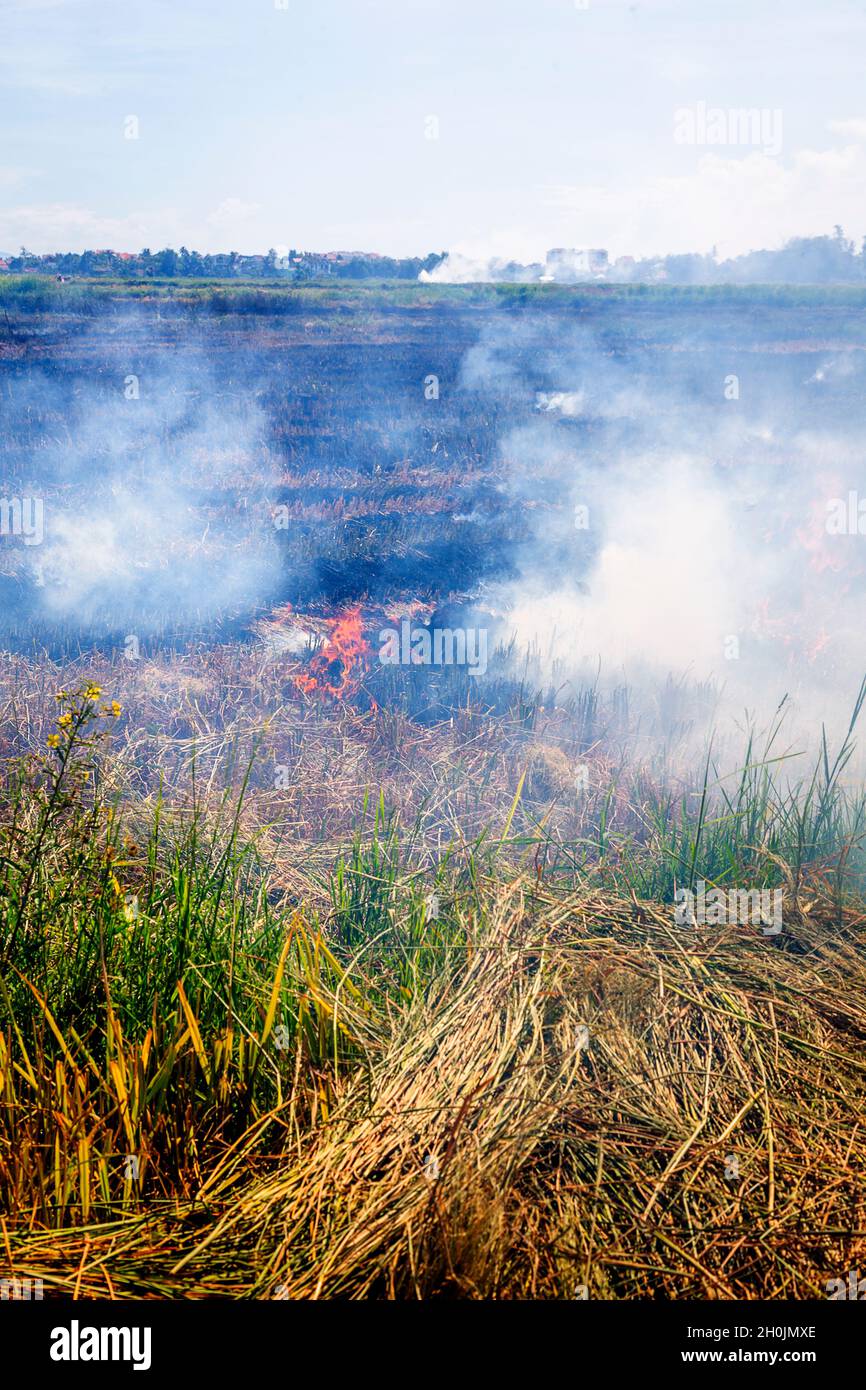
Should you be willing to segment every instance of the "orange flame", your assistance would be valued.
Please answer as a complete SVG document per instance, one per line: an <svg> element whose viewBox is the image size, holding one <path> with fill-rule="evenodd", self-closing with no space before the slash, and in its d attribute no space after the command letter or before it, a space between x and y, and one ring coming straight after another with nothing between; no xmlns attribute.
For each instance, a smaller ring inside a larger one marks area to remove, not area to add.
<svg viewBox="0 0 866 1390"><path fill-rule="evenodd" d="M358 691L371 654L371 649L363 634L363 627L359 607L352 607L338 617L327 620L329 632L323 646L312 658L305 672L292 677L296 686L306 694L341 699L349 698Z"/></svg>
<svg viewBox="0 0 866 1390"><path fill-rule="evenodd" d="M822 624L810 635L799 628L793 615L774 615L771 611L771 601L767 597L755 603L750 630L758 638L778 645L785 651L789 664L793 665L803 661L814 663L832 644L833 639Z"/></svg>

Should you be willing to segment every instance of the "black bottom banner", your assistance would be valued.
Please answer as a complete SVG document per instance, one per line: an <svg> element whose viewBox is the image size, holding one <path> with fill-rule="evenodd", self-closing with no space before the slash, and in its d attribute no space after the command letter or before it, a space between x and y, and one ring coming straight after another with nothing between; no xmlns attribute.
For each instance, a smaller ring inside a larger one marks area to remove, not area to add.
<svg viewBox="0 0 866 1390"><path fill-rule="evenodd" d="M667 1377L671 1372L699 1381L705 1370L761 1367L769 1382L792 1371L806 1371L823 1380L856 1361L862 1333L859 1315L836 1303L860 1300L856 1289L852 1298L810 1303L561 1302L509 1304L435 1301L425 1306L378 1302L77 1302L25 1296L0 1302L5 1384L13 1361L53 1383L101 1379L100 1372L175 1377L193 1372L225 1377L317 1370L320 1375L375 1373L378 1380L404 1379L411 1365L413 1381L439 1381L459 1366L462 1378L473 1368L488 1377L501 1368L515 1374L515 1357L533 1358L543 1347L558 1359L568 1346L614 1373L633 1372Z"/></svg>

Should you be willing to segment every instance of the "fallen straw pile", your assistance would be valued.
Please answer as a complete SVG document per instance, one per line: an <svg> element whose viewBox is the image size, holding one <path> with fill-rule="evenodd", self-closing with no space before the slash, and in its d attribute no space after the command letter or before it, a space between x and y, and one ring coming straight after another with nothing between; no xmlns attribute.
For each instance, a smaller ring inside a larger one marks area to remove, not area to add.
<svg viewBox="0 0 866 1390"><path fill-rule="evenodd" d="M561 1298L826 1298L826 1280L843 1275L866 1256L866 1192L860 1139L866 1087L866 978L862 914L835 906L818 885L786 907L789 927L780 941L728 927L675 933L664 909L588 893L555 900L529 882L485 887L485 922L471 924L472 944L450 953L436 982L403 1009L386 1007L371 1021L364 1003L335 987L318 1001L339 1032L364 1031L367 1049L311 1125L299 1126L299 1087L237 1140L204 1177L187 1210L132 1213L123 1221L62 1231L6 1230L7 1255L16 1272L81 1295L188 1295ZM264 1173L250 1175L267 1132L273 1159Z"/></svg>

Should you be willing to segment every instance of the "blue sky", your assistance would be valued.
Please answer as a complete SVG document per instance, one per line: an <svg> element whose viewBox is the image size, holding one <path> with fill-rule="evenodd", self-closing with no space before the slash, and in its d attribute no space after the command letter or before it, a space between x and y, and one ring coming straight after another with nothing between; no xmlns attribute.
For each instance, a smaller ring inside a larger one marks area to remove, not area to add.
<svg viewBox="0 0 866 1390"><path fill-rule="evenodd" d="M842 226L859 241L866 233L866 0L590 0L587 9L567 0L286 0L160 0L0 0L0 251L179 246L249 252L289 246L423 254L433 249L537 259L550 246L603 246L615 255L717 249L724 255ZM697 110L699 102L709 109L753 108L779 114L783 138L778 153L751 143L683 144L673 138L677 112ZM138 118L138 140L123 136L128 116Z"/></svg>

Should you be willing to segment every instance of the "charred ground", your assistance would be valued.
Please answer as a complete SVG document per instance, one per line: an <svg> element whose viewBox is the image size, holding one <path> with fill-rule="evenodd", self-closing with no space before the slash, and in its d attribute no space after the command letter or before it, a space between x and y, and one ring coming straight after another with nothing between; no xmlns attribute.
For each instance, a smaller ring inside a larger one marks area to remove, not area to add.
<svg viewBox="0 0 866 1390"><path fill-rule="evenodd" d="M749 380L749 409L785 394L788 426L814 428L840 411L863 418L863 336L851 308L862 292L703 291L621 292L422 287L352 291L201 290L198 297L148 285L142 294L72 286L34 289L7 281L2 290L0 394L4 422L0 471L8 495L44 491L48 536L57 517L98 518L111 488L154 472L169 485L157 503L190 514L179 546L207 548L278 550L279 560L257 592L245 591L210 614L215 634L238 636L268 607L289 602L301 609L416 599L436 603L478 595L489 582L515 578L547 515L546 561L552 572L580 579L593 557L593 534L575 540L559 475L557 449L579 450L589 468L603 474L609 453L639 444L647 423L637 405L594 415L591 388L578 416L549 415L550 457L516 468L508 443L544 415L543 403L604 364L657 400L656 434L681 435L691 416L699 439L702 412L720 409L722 381L733 372ZM13 646L40 635L54 645L113 635L109 588L50 615L25 553L6 538L2 555L3 627ZM131 529L124 543L139 548L138 621L172 641L186 633L208 639L208 620L179 622L175 603L146 578L160 564L151 532ZM820 395L797 390L835 350L845 353L854 370ZM207 418L211 458L196 431ZM124 384L133 376L140 396L126 401ZM133 614L123 613L113 636L129 630ZM738 459L719 457L720 471L736 469ZM246 422L241 443L230 437L239 421Z"/></svg>

